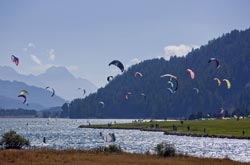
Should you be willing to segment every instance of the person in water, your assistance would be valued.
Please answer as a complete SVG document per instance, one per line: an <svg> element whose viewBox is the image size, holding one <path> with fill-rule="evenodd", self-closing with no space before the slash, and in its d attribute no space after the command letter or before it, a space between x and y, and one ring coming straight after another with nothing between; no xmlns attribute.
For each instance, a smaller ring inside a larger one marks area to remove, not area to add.
<svg viewBox="0 0 250 165"><path fill-rule="evenodd" d="M116 138L114 133L112 133L111 136L113 141L116 141Z"/></svg>
<svg viewBox="0 0 250 165"><path fill-rule="evenodd" d="M47 138L43 137L43 143L46 143L46 139Z"/></svg>
<svg viewBox="0 0 250 165"><path fill-rule="evenodd" d="M116 140L115 134L113 133L107 133L109 134L105 136L104 139L106 142L115 142Z"/></svg>

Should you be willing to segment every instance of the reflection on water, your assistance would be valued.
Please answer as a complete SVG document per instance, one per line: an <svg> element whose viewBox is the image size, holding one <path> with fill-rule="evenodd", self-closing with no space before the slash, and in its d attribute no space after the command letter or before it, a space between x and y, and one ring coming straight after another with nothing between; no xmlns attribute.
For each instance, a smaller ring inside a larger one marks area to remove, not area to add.
<svg viewBox="0 0 250 165"><path fill-rule="evenodd" d="M92 124L106 124L110 122L125 123L131 122L133 120L109 119L43 119L34 118L30 119L24 119L20 118L16 119L12 118L5 118L0 120L0 137L9 130L13 130L30 140L32 147L46 147L58 149L65 149L69 148L78 149L89 149L112 144L118 144L124 151L130 152L143 153L147 151L154 152L154 147L159 143L163 141L174 144L178 152L182 153L186 153L189 155L204 157L223 158L227 157L231 159L243 162L250 162L250 140L224 139L212 138L192 137L165 135L161 132L147 132L135 130L119 130L115 129L109 130L77 128L79 125L91 123ZM112 143L105 142L100 135L100 131L104 135L111 133L115 133L116 141ZM46 137L46 144L43 143L43 137Z"/></svg>

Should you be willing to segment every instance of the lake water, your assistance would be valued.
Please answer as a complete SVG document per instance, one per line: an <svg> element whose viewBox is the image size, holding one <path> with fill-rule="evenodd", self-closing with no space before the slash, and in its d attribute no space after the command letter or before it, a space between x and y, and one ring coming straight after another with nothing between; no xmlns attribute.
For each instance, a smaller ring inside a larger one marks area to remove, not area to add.
<svg viewBox="0 0 250 165"><path fill-rule="evenodd" d="M154 147L159 143L164 141L175 145L177 152L199 157L223 158L227 157L233 160L244 162L250 162L250 140L223 139L215 138L192 137L168 135L165 135L161 132L148 132L136 130L122 130L114 129L110 130L82 128L78 128L78 126L83 124L87 125L89 121L92 124L107 124L108 122L127 123L133 120L109 119L50 119L28 118L0 118L0 137L9 130L13 130L30 140L32 148L38 148L45 147L57 149L66 149L70 148L77 149L90 149L102 146L113 144L119 145L124 151L130 152L143 153L147 151L154 152ZM104 141L100 134L101 131L104 136L110 133L115 133L116 141L111 143ZM43 137L46 137L46 144L43 143Z"/></svg>

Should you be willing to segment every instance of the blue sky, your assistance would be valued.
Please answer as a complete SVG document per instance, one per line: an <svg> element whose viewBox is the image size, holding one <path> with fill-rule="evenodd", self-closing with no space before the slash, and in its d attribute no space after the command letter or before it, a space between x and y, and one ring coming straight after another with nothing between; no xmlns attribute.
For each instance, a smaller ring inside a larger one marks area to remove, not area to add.
<svg viewBox="0 0 250 165"><path fill-rule="evenodd" d="M82 0L0 0L0 42L1 66L10 66L16 69L19 73L30 74L38 74L44 72L49 66L65 66L77 77L85 78L89 80L99 87L106 84L106 76L113 75L120 73L116 69L108 66L108 63L114 59L120 60L127 66L146 59L161 57L168 59L171 55L176 54L183 55L193 47L197 47L205 44L210 40L230 31L234 29L243 30L250 27L250 9L249 11L250 1L246 0L185 0ZM10 60L11 53L17 55L20 59L20 66L16 67Z"/></svg>

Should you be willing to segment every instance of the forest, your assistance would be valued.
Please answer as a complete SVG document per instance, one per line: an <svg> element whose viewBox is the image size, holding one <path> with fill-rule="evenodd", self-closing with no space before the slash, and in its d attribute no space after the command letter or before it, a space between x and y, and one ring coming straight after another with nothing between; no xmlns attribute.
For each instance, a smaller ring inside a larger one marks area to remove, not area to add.
<svg viewBox="0 0 250 165"><path fill-rule="evenodd" d="M132 66L117 76L104 87L99 89L96 93L91 94L83 99L74 99L71 103L62 105L62 117L79 118L173 118L186 118L193 114L197 113L218 115L222 108L229 113L238 112L250 112L250 29L242 31L234 30L229 33L225 34L218 38L210 41L205 45L193 50L184 57L171 57L169 61L162 58L145 60L138 64ZM168 90L171 86L169 77L159 77L165 74L171 74L176 76L178 80L178 88L174 94ZM210 58L216 58L221 66L217 68L214 62L209 62ZM195 74L195 78L191 79L186 69L191 69ZM231 87L229 90L224 79L230 80ZM135 71L143 74L143 77L138 76L134 76ZM218 78L221 82L220 87L214 78ZM129 97L125 100L125 96L129 91ZM193 89L196 87L199 91ZM100 104L101 101L105 104Z"/></svg>

